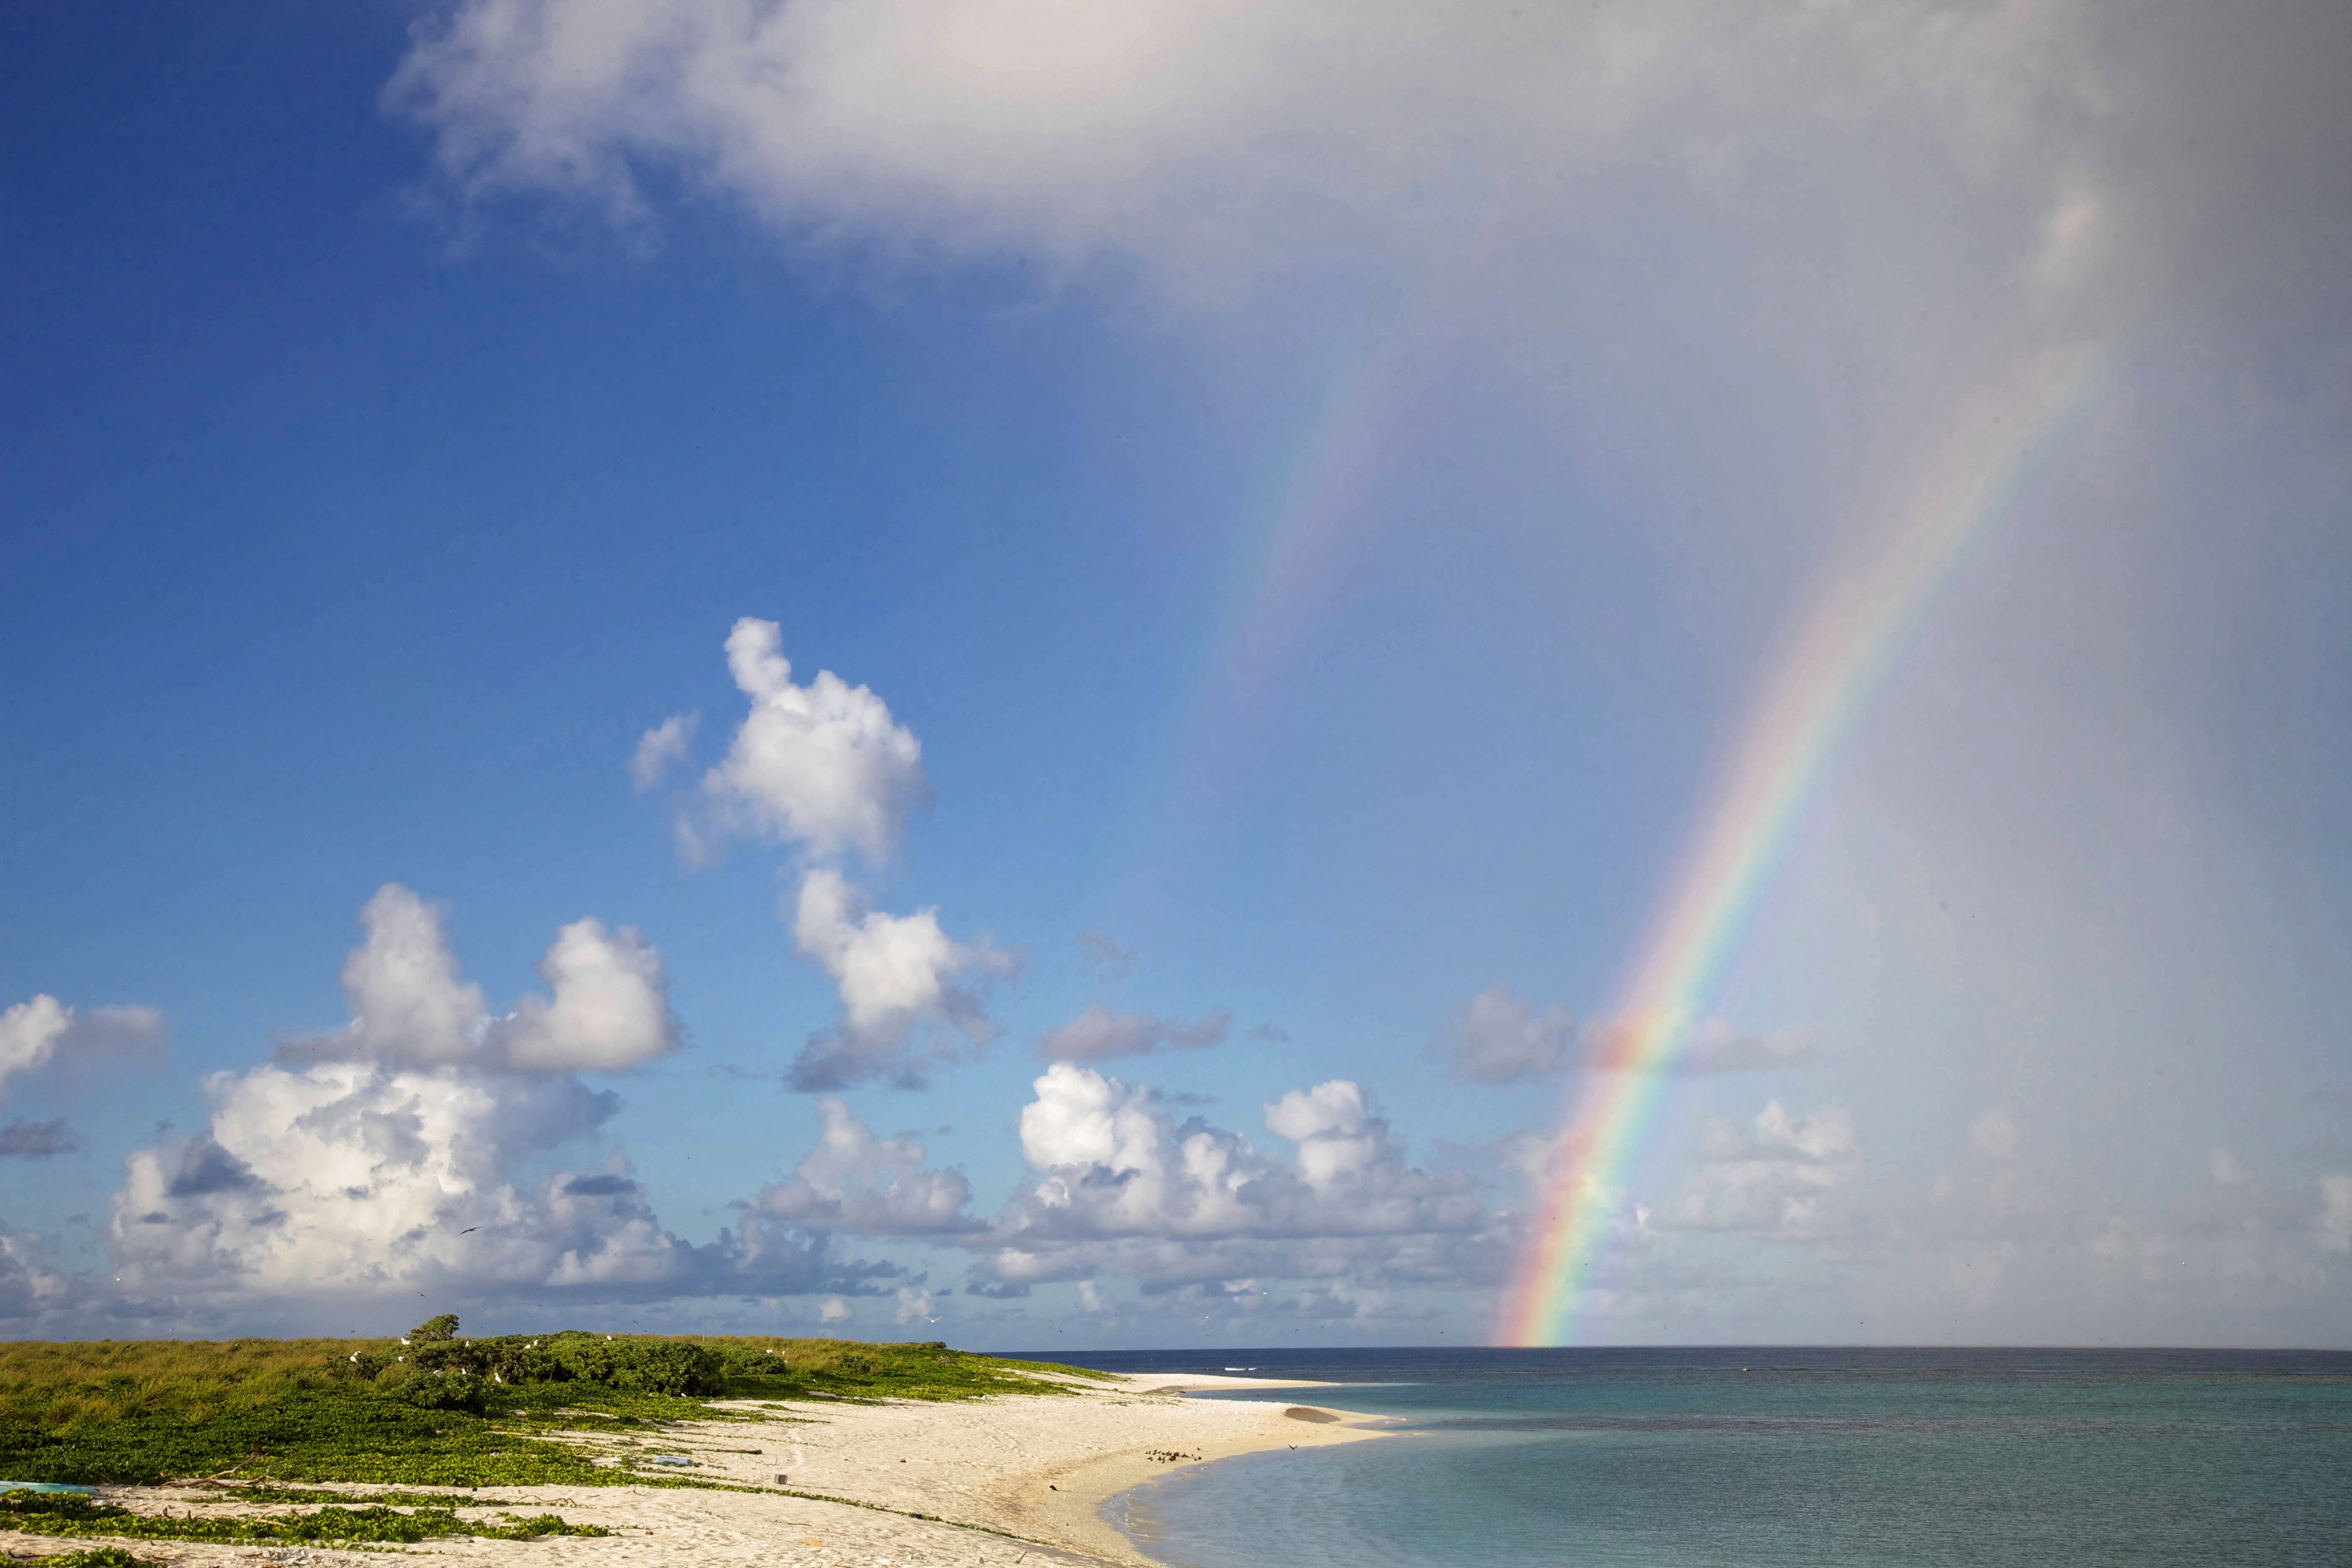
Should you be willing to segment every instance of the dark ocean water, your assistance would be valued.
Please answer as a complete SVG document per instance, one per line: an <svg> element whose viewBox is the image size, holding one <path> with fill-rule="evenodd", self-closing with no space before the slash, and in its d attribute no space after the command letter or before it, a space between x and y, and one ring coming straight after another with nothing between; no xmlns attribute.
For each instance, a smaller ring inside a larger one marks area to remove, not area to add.
<svg viewBox="0 0 2352 1568"><path fill-rule="evenodd" d="M1178 1473L1113 1500L1108 1511L1149 1555L1188 1568L1479 1568L1484 1564L1870 1565L2352 1564L2352 1352L1733 1348L1696 1350L1250 1350L1059 1355L1053 1358L1121 1372L1256 1371L1350 1384L1344 1389L1241 1395L1293 1403L1307 1398L1398 1418L1395 1440L1245 1457Z"/></svg>

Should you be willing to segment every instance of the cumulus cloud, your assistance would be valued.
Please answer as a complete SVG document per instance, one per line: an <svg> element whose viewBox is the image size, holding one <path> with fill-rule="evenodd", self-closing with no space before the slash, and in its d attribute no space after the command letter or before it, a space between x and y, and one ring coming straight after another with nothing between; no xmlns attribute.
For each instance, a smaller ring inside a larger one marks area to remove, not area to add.
<svg viewBox="0 0 2352 1568"><path fill-rule="evenodd" d="M133 1152L108 1231L121 1273L132 1289L370 1289L415 1279L473 1279L542 1285L561 1274L645 1272L649 1253L671 1250L635 1214L601 1229L593 1221L605 1212L565 1191L571 1173L551 1176L530 1191L506 1184L501 1169L509 1158L557 1146L602 1124L618 1103L567 1079L483 1075L350 1060L216 1075L205 1086L213 1109L206 1132Z"/></svg>
<svg viewBox="0 0 2352 1568"><path fill-rule="evenodd" d="M161 1012L139 1005L105 1005L79 1012L48 994L39 994L0 1012L0 1092L5 1092L8 1079L54 1065L62 1069L101 1068L110 1064L162 1049L168 1037L167 1026Z"/></svg>
<svg viewBox="0 0 2352 1568"><path fill-rule="evenodd" d="M679 819L680 846L689 859L703 859L727 837L739 835L800 848L826 860L854 850L875 861L888 856L908 813L929 796L917 738L895 721L883 700L865 686L852 686L827 670L805 686L793 684L778 624L746 616L736 622L725 644L730 673L751 705L726 755L701 781L701 811Z"/></svg>
<svg viewBox="0 0 2352 1568"><path fill-rule="evenodd" d="M278 1054L289 1063L357 1058L407 1068L462 1067L522 1072L616 1071L643 1064L676 1047L678 1034L667 1003L666 973L659 953L633 928L610 930L593 918L564 925L537 967L551 994L526 995L508 1016L491 1016L478 986L467 980L446 938L439 910L404 886L387 883L360 912L368 936L348 956L341 976L352 1021L340 1031L286 1041Z"/></svg>
<svg viewBox="0 0 2352 1568"><path fill-rule="evenodd" d="M814 1232L849 1231L877 1236L930 1236L968 1233L980 1224L964 1213L971 1189L961 1172L924 1170L925 1145L905 1136L878 1140L842 1100L827 1096L818 1101L824 1126L819 1142L801 1162L790 1181L763 1189L748 1206L762 1215Z"/></svg>
<svg viewBox="0 0 2352 1568"><path fill-rule="evenodd" d="M690 1245L664 1227L626 1165L562 1169L523 1182L510 1173L520 1160L552 1152L603 1125L617 1110L618 1098L570 1079L342 1060L216 1075L205 1085L212 1112L202 1134L134 1150L105 1232L121 1291L189 1303L377 1295L437 1287L493 1294L557 1290L599 1297L876 1290L891 1267L835 1260L825 1243L750 1215L740 1235Z"/></svg>
<svg viewBox="0 0 2352 1568"><path fill-rule="evenodd" d="M1013 972L1016 959L984 941L963 944L946 936L932 908L900 917L872 910L860 891L830 868L817 868L803 876L794 911L794 935L800 952L816 961L837 984L843 1014L833 1028L812 1037L791 1069L790 1079L796 1089L824 1090L886 1075L904 1083L919 1083L929 1069L983 1047L999 1032L985 1012L985 988L989 979Z"/></svg>
<svg viewBox="0 0 2352 1568"><path fill-rule="evenodd" d="M667 976L660 955L641 934L626 927L612 932L593 918L564 926L537 968L551 996L525 995L509 1016L489 1030L493 1047L510 1068L525 1071L615 1071L638 1065L674 1047L677 1033L667 1000Z"/></svg>
<svg viewBox="0 0 2352 1568"><path fill-rule="evenodd" d="M1065 1061L1040 1075L1018 1123L1023 1154L1034 1172L984 1238L992 1251L978 1287L986 1294L1050 1279L1079 1279L1108 1270L1162 1283L1265 1277L1386 1276L1455 1281L1492 1266L1491 1222L1462 1174L1424 1173L1407 1161L1402 1142L1373 1110L1360 1085L1339 1079L1289 1092L1264 1110L1266 1129L1295 1146L1290 1158L1259 1150L1246 1136L1211 1126L1196 1116L1179 1126L1150 1090Z"/></svg>
<svg viewBox="0 0 2352 1568"><path fill-rule="evenodd" d="M698 712L683 712L670 716L641 735L628 765L633 785L641 792L656 787L671 765L686 758L701 718Z"/></svg>
<svg viewBox="0 0 2352 1568"><path fill-rule="evenodd" d="M1230 1012L1219 1009L1191 1024L1142 1013L1116 1015L1100 1004L1094 1004L1037 1041L1038 1055L1050 1060L1089 1061L1148 1055L1165 1050L1206 1048L1221 1043L1226 1037L1231 1019Z"/></svg>
<svg viewBox="0 0 2352 1568"><path fill-rule="evenodd" d="M63 1119L36 1122L18 1118L0 1127L0 1158L12 1157L37 1159L46 1158L77 1151L80 1146Z"/></svg>

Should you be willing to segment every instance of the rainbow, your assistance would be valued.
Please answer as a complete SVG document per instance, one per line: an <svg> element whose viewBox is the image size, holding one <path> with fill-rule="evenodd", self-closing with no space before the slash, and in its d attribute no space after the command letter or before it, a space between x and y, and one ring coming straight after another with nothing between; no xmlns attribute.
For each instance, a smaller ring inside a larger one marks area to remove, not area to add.
<svg viewBox="0 0 2352 1568"><path fill-rule="evenodd" d="M1670 1069L1707 1010L1763 889L1855 721L1969 544L2009 511L2023 483L2093 397L2102 355L2084 347L2052 353L2030 363L2010 385L1968 408L1874 562L1831 583L1763 684L1674 879L1631 964L1563 1131L1559 1154L1498 1328L1499 1342L1514 1345L1561 1344L1573 1335L1587 1272L1616 1215L1623 1165L1644 1143Z"/></svg>

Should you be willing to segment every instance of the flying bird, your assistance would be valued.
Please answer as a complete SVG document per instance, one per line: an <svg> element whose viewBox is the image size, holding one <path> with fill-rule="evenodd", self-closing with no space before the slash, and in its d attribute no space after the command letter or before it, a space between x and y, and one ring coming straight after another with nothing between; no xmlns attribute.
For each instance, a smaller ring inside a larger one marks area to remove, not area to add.
<svg viewBox="0 0 2352 1568"><path fill-rule="evenodd" d="M460 1235L471 1233L478 1228L478 1226L469 1226L459 1232Z"/></svg>

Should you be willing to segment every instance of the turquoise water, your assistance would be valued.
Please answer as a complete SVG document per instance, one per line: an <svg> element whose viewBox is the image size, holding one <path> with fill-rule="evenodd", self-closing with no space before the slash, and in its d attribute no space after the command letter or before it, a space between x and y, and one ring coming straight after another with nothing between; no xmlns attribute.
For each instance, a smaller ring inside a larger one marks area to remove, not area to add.
<svg viewBox="0 0 2352 1568"><path fill-rule="evenodd" d="M1084 1358L1114 1370L1171 1372L1255 1365L1263 1374L1325 1377L1351 1386L1262 1398L1311 1399L1398 1418L1393 1440L1251 1456L1185 1471L1114 1500L1109 1513L1150 1555L1183 1568L1473 1568L1482 1564L1760 1565L2352 1564L2352 1354L2263 1352L1732 1349L1700 1351L1197 1352Z"/></svg>

